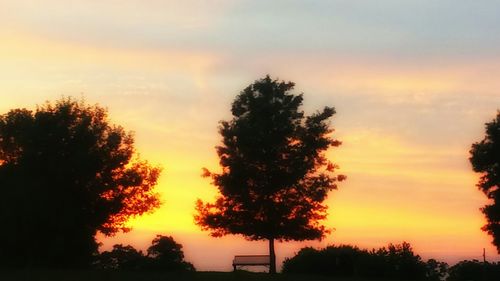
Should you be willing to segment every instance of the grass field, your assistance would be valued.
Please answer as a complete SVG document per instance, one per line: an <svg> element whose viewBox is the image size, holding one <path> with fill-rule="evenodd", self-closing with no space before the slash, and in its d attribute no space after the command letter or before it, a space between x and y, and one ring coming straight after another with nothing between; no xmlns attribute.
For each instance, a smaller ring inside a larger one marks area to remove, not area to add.
<svg viewBox="0 0 500 281"><path fill-rule="evenodd" d="M157 281L161 280L198 281L264 281L268 280L285 281L324 281L328 280L347 281L362 281L358 279L347 279L326 277L322 276L300 275L291 275L277 274L273 276L266 273L236 272L204 272L182 273L141 272L107 271L60 271L38 270L23 270L21 271L2 271L0 274L0 280L5 281Z"/></svg>

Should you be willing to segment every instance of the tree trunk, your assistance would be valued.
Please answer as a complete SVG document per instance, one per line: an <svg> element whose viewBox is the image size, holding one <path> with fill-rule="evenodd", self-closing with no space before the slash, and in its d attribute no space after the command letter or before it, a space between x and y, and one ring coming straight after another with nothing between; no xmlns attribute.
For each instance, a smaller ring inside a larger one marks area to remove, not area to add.
<svg viewBox="0 0 500 281"><path fill-rule="evenodd" d="M269 238L269 252L270 258L269 273L271 274L275 274L276 272L276 259L274 245L274 238Z"/></svg>

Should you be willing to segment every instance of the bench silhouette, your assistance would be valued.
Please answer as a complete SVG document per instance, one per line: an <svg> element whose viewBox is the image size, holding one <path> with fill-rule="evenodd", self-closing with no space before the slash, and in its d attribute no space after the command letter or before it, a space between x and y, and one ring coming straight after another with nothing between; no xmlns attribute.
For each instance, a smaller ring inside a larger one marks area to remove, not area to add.
<svg viewBox="0 0 500 281"><path fill-rule="evenodd" d="M270 266L270 256L268 255L236 255L233 260L233 263L232 263L234 271L236 271L238 265L239 266Z"/></svg>

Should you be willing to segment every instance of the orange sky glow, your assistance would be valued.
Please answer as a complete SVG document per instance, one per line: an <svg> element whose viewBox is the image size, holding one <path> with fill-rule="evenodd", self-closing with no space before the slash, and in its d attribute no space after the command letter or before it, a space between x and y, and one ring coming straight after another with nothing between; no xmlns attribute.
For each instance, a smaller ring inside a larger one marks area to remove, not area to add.
<svg viewBox="0 0 500 281"><path fill-rule="evenodd" d="M466 40L459 36L442 38L435 34L416 30L417 22L405 21L403 30L388 29L381 19L374 17L372 22L351 22L339 15L332 22L322 7L307 6L301 15L301 4L293 1L292 7L267 25L258 25L268 19L261 1L221 1L198 8L197 2L153 1L148 4L132 0L123 1L121 12L115 11L112 4L88 4L84 1L76 1L70 10L63 1L53 0L42 3L32 1L0 1L0 113L19 107L33 108L38 104L65 96L83 97L88 103L97 103L108 108L111 121L135 132L136 148L142 158L164 168L157 188L164 204L156 212L130 220L133 231L110 238L98 237L106 250L116 243L130 244L144 250L156 234L171 235L183 245L187 259L199 270L231 270L231 259L236 254L259 254L268 252L265 242L251 242L235 236L212 238L193 223L195 199L212 200L217 192L208 179L201 177L203 167L218 170L218 160L214 147L221 141L217 131L218 121L230 118L230 104L240 90L265 74L296 82L296 93L304 92L304 110L308 113L327 105L336 107L337 112L332 121L335 137L344 143L328 152L328 157L340 166L339 172L348 176L328 198L329 218L324 223L334 231L323 241L279 243L277 247L278 263L304 246L323 247L332 244L350 244L370 248L408 240L423 258L437 258L453 263L462 259L481 259L483 247L491 261L500 259L488 235L479 229L486 222L478 209L488 202L475 186L479 176L473 172L468 161L470 145L483 137L483 124L492 119L500 105L500 57L497 52L481 46L499 44L480 37L484 45L471 45L466 41L456 50L454 40ZM376 15L376 8L368 4L367 10L359 10L341 1L332 1L351 16ZM452 35L452 19L438 18ZM394 8L387 12L394 16L409 12ZM373 26L373 22L379 23L376 30L363 30L359 25ZM429 15L415 2L416 14ZM477 17L490 15L477 7ZM465 31L483 28L472 26L463 27ZM300 23L289 20L298 14ZM343 33L343 28L352 28L352 33ZM374 31L379 37L369 41ZM324 34L319 26L331 32ZM248 41L247 35L259 42ZM320 26L314 21L324 19Z"/></svg>

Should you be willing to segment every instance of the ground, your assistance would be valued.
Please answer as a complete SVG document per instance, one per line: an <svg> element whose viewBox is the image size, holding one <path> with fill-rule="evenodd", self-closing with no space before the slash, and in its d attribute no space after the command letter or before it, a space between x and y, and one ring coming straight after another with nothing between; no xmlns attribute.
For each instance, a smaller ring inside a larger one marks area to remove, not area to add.
<svg viewBox="0 0 500 281"><path fill-rule="evenodd" d="M160 281L164 280L187 281L269 281L333 281L363 281L365 280L336 278L306 275L291 275L277 274L273 276L266 273L236 272L204 272L182 273L141 272L107 271L66 271L44 270L25 270L9 271L3 270L0 274L0 280L5 281Z"/></svg>

